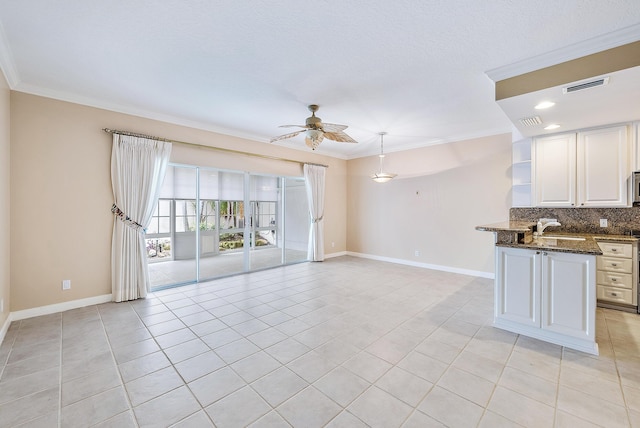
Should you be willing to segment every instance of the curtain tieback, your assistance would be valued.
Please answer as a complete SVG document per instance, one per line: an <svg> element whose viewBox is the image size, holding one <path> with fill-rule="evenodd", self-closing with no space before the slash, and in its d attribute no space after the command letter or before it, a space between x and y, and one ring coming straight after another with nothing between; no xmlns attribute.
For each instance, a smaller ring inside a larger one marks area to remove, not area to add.
<svg viewBox="0 0 640 428"><path fill-rule="evenodd" d="M142 234L146 233L146 229L141 225L127 216L125 214L122 210L118 208L115 202L112 206L111 211L126 225L132 228L137 231L141 231Z"/></svg>
<svg viewBox="0 0 640 428"><path fill-rule="evenodd" d="M317 223L323 220L323 216L318 217L320 218L314 218L312 221L312 223Z"/></svg>

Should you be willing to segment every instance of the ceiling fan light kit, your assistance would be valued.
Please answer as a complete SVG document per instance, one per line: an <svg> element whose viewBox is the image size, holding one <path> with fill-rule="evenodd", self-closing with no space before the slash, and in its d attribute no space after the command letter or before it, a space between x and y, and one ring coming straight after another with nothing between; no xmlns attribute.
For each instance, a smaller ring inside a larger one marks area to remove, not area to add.
<svg viewBox="0 0 640 428"><path fill-rule="evenodd" d="M347 126L322 122L321 118L315 116L315 112L319 109L318 105L312 104L307 107L313 114L305 120L305 125L283 125L280 127L298 127L303 129L295 132L282 135L271 139L271 143L277 141L294 137L303 132L305 133L305 144L314 151L325 138L332 141L350 143L358 143L344 132Z"/></svg>
<svg viewBox="0 0 640 428"><path fill-rule="evenodd" d="M316 129L310 129L306 131L305 142L307 146L314 150L317 148L324 138L324 136L322 132Z"/></svg>
<svg viewBox="0 0 640 428"><path fill-rule="evenodd" d="M378 172L374 173L371 177L372 180L378 183L383 183L387 182L391 180L398 175L394 173L383 172L382 168L383 160L385 156L383 150L383 136L386 135L386 132L380 132L380 148L381 146L379 158L380 159L379 168Z"/></svg>

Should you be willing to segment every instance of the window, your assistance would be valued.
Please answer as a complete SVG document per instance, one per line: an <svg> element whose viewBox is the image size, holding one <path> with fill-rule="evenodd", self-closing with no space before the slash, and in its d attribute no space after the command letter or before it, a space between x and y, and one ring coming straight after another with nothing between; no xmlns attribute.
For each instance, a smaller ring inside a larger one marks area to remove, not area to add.
<svg viewBox="0 0 640 428"><path fill-rule="evenodd" d="M160 199L158 202L150 223L146 231L147 235L154 234L170 234L171 230L171 200L164 199Z"/></svg>
<svg viewBox="0 0 640 428"><path fill-rule="evenodd" d="M178 233L195 231L196 223L196 200L175 200L175 231Z"/></svg>
<svg viewBox="0 0 640 428"><path fill-rule="evenodd" d="M256 228L264 228L275 227L277 218L276 213L276 202L271 202L257 201L255 204L256 210L255 214L256 222Z"/></svg>
<svg viewBox="0 0 640 428"><path fill-rule="evenodd" d="M210 231L215 230L216 226L216 200L201 200L200 219L200 231Z"/></svg>
<svg viewBox="0 0 640 428"><path fill-rule="evenodd" d="M168 199L159 199L149 225L146 230L145 243L147 252L147 256L150 261L172 260L171 245L171 214L172 200Z"/></svg>
<svg viewBox="0 0 640 428"><path fill-rule="evenodd" d="M220 229L242 229L244 226L244 203L241 201L220 201Z"/></svg>

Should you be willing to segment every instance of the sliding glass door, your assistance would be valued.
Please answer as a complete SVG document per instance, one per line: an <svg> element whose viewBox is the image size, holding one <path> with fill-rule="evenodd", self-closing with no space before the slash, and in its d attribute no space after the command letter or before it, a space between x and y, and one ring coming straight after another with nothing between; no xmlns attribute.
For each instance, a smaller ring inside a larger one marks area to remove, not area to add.
<svg viewBox="0 0 640 428"><path fill-rule="evenodd" d="M250 233L249 268L253 270L267 268L280 265L284 263L282 248L279 241L281 218L280 214L282 203L280 196L280 178L271 176L255 175L250 175L249 182Z"/></svg>
<svg viewBox="0 0 640 428"><path fill-rule="evenodd" d="M198 276L197 244L198 226L198 200L197 196L198 182L198 170L194 167L171 165L167 170L158 205L153 215L151 225L147 230L146 242L150 280L152 287L158 287L181 284L191 283L197 280Z"/></svg>
<svg viewBox="0 0 640 428"><path fill-rule="evenodd" d="M158 205L147 234L147 249L152 287L158 288L196 282L291 263L305 261L309 226L308 207L304 190L304 181L300 178L289 178L170 164Z"/></svg>

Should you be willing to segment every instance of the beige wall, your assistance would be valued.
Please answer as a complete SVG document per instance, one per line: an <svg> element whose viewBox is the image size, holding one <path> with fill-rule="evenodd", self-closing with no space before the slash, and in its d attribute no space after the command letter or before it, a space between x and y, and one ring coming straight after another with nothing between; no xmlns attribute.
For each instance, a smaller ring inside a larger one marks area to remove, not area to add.
<svg viewBox="0 0 640 428"><path fill-rule="evenodd" d="M110 208L113 201L110 178L111 135L100 130L105 127L155 135L171 139L265 154L304 161L328 164L325 221L326 253L346 251L346 161L315 154L222 135L214 133L50 99L12 91L11 96L11 272L11 312L90 297L110 294L110 255L112 224L113 220ZM239 170L302 176L301 166L293 163L263 160L245 156L221 154L211 150L174 146L171 161ZM60 285L63 279L71 279L71 289L63 292ZM7 199L1 188L0 200ZM0 163L5 160L0 151ZM0 136L0 148L4 144Z"/></svg>
<svg viewBox="0 0 640 428"><path fill-rule="evenodd" d="M112 230L110 168L111 136L100 130L106 127L156 135L172 139L312 162L328 164L325 212L325 250L327 254L347 251L477 272L493 272L493 235L473 230L476 225L505 220L510 206L510 136L502 135L388 154L384 168L401 175L385 185L374 184L368 177L377 167L378 157L371 157L347 161L142 118L11 91L10 102L11 146L10 201L11 226L2 228L12 232L10 265L6 233L0 239L0 290L5 299L5 319L10 295L10 310L16 311L102 295L110 293L110 243ZM172 155L173 162L288 175L301 175L301 167L295 163L267 160L175 145ZM8 201L8 90L5 83L0 98L0 128L0 170L4 175L0 183L0 200ZM61 291L62 279L72 280L71 290ZM0 222L6 225L10 220L5 210L0 216ZM414 256L415 249L422 253L418 258Z"/></svg>
<svg viewBox="0 0 640 428"><path fill-rule="evenodd" d="M1 331L9 315L10 309L10 241L11 237L10 218L10 91L2 71L0 71L0 208L0 300L3 300L3 309L0 313L0 329Z"/></svg>
<svg viewBox="0 0 640 428"><path fill-rule="evenodd" d="M384 184L375 183L369 177L378 167L378 156L348 160L348 216L347 251L420 264L433 265L455 270L467 270L492 274L494 270L494 239L492 233L480 232L473 229L478 225L507 220L511 201L511 134L494 136L386 154L383 170L399 174L396 179ZM419 251L417 258L414 251Z"/></svg>

